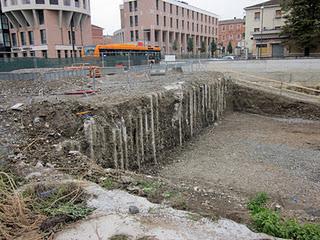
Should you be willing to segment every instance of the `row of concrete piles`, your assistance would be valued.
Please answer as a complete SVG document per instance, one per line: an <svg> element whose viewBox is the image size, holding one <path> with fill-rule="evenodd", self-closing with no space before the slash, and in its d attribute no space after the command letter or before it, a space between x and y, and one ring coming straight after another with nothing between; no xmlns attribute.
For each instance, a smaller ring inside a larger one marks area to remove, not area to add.
<svg viewBox="0 0 320 240"><path fill-rule="evenodd" d="M107 107L101 110L101 115L85 120L84 125L84 133L85 139L82 145L82 151L89 157L105 167L127 170L140 170L151 165L160 163L165 153L177 146L181 146L187 141L197 134L203 129L219 120L227 106L227 94L228 90L226 81L223 77L206 81L196 81L192 83L180 83L164 87L164 91L154 92L145 96L134 98L111 107Z"/></svg>

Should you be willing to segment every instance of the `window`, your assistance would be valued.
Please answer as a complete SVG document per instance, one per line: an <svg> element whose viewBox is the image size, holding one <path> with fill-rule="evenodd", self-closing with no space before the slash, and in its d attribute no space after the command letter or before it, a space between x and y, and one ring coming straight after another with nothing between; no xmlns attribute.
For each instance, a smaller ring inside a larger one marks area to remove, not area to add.
<svg viewBox="0 0 320 240"><path fill-rule="evenodd" d="M182 20L182 28L184 31L185 22L186 21Z"/></svg>
<svg viewBox="0 0 320 240"><path fill-rule="evenodd" d="M38 20L40 25L43 25L45 23L44 14L43 10L36 10L38 14Z"/></svg>
<svg viewBox="0 0 320 240"><path fill-rule="evenodd" d="M166 26L166 17L165 15L163 21L164 19L164 26Z"/></svg>
<svg viewBox="0 0 320 240"><path fill-rule="evenodd" d="M67 6L71 6L71 0L64 0L64 5Z"/></svg>
<svg viewBox="0 0 320 240"><path fill-rule="evenodd" d="M194 31L194 23L192 23L192 31Z"/></svg>
<svg viewBox="0 0 320 240"><path fill-rule="evenodd" d="M166 12L166 2L163 2L163 11Z"/></svg>
<svg viewBox="0 0 320 240"><path fill-rule="evenodd" d="M160 25L159 16L157 13L156 18L156 24L159 26Z"/></svg>
<svg viewBox="0 0 320 240"><path fill-rule="evenodd" d="M46 32L47 31L43 29L41 30L40 31L41 44L47 44Z"/></svg>
<svg viewBox="0 0 320 240"><path fill-rule="evenodd" d="M178 17L179 13L179 8L180 7L176 6L176 14Z"/></svg>
<svg viewBox="0 0 320 240"><path fill-rule="evenodd" d="M138 16L136 14L135 19L135 26L138 26L138 22L139 24L138 20Z"/></svg>
<svg viewBox="0 0 320 240"><path fill-rule="evenodd" d="M57 50L57 58L59 58L60 60L61 56L61 50Z"/></svg>
<svg viewBox="0 0 320 240"><path fill-rule="evenodd" d="M187 12L187 16L189 19L190 15L190 12L188 8Z"/></svg>
<svg viewBox="0 0 320 240"><path fill-rule="evenodd" d="M30 51L30 57L35 57L35 51Z"/></svg>
<svg viewBox="0 0 320 240"><path fill-rule="evenodd" d="M9 33L3 33L4 45L4 46L9 47L11 46L10 40L10 36Z"/></svg>
<svg viewBox="0 0 320 240"><path fill-rule="evenodd" d="M203 23L203 14L201 14L201 20Z"/></svg>
<svg viewBox="0 0 320 240"><path fill-rule="evenodd" d="M194 11L192 11L192 18L194 21Z"/></svg>
<svg viewBox="0 0 320 240"><path fill-rule="evenodd" d="M134 31L130 31L130 39L133 43L134 39Z"/></svg>
<svg viewBox="0 0 320 240"><path fill-rule="evenodd" d="M56 0L51 0L49 1L51 5L58 5L58 2L60 1Z"/></svg>
<svg viewBox="0 0 320 240"><path fill-rule="evenodd" d="M130 16L130 27L133 27L133 16Z"/></svg>
<svg viewBox="0 0 320 240"><path fill-rule="evenodd" d="M190 28L190 24L188 20L187 25L187 30L191 29Z"/></svg>
<svg viewBox="0 0 320 240"><path fill-rule="evenodd" d="M139 41L139 31L137 29L135 32L136 41Z"/></svg>
<svg viewBox="0 0 320 240"><path fill-rule="evenodd" d="M34 45L34 35L33 31L28 31L29 44L32 45Z"/></svg>
<svg viewBox="0 0 320 240"><path fill-rule="evenodd" d="M197 24L196 31L199 32L199 24Z"/></svg>
<svg viewBox="0 0 320 240"><path fill-rule="evenodd" d="M173 28L173 18L171 16L170 21L170 27Z"/></svg>
<svg viewBox="0 0 320 240"><path fill-rule="evenodd" d="M27 57L27 52L25 51L23 51L23 57Z"/></svg>
<svg viewBox="0 0 320 240"><path fill-rule="evenodd" d="M254 28L254 32L260 32L260 28Z"/></svg>
<svg viewBox="0 0 320 240"><path fill-rule="evenodd" d="M172 10L173 6L174 5L170 4L170 14L172 14Z"/></svg>
<svg viewBox="0 0 320 240"><path fill-rule="evenodd" d="M185 9L183 7L182 9L182 17L184 17L184 13Z"/></svg>
<svg viewBox="0 0 320 240"><path fill-rule="evenodd" d="M275 30L281 30L281 26L275 26Z"/></svg>
<svg viewBox="0 0 320 240"><path fill-rule="evenodd" d="M197 11L197 20L199 20L199 13Z"/></svg>
<svg viewBox="0 0 320 240"><path fill-rule="evenodd" d="M138 9L138 2L136 1L134 1L134 10L137 11Z"/></svg>
<svg viewBox="0 0 320 240"><path fill-rule="evenodd" d="M156 10L159 10L159 0L156 0Z"/></svg>
<svg viewBox="0 0 320 240"><path fill-rule="evenodd" d="M42 53L42 57L44 58L48 58L47 51L48 50L43 50L41 51Z"/></svg>
<svg viewBox="0 0 320 240"><path fill-rule="evenodd" d="M179 29L179 21L180 20L176 19L176 28Z"/></svg>
<svg viewBox="0 0 320 240"><path fill-rule="evenodd" d="M2 29L9 29L9 25L7 17L4 15L1 16L2 28L0 23L1 30Z"/></svg>
<svg viewBox="0 0 320 240"><path fill-rule="evenodd" d="M254 17L255 20L260 20L260 12L255 12Z"/></svg>
<svg viewBox="0 0 320 240"><path fill-rule="evenodd" d="M65 58L66 58L70 57L68 55L68 50L65 50Z"/></svg>
<svg viewBox="0 0 320 240"><path fill-rule="evenodd" d="M11 5L17 5L17 0L11 0Z"/></svg>
<svg viewBox="0 0 320 240"><path fill-rule="evenodd" d="M83 0L83 8L86 9L86 0Z"/></svg>
<svg viewBox="0 0 320 240"><path fill-rule="evenodd" d="M78 8L80 7L80 3L79 0L75 0L75 7L79 7Z"/></svg>
<svg viewBox="0 0 320 240"><path fill-rule="evenodd" d="M129 2L129 11L132 12L133 10L133 2Z"/></svg>
<svg viewBox="0 0 320 240"><path fill-rule="evenodd" d="M282 11L280 10L276 10L276 19L278 19L282 18Z"/></svg>
<svg viewBox="0 0 320 240"><path fill-rule="evenodd" d="M17 37L16 33L12 33L11 35L12 41L12 45L13 47L17 47Z"/></svg>
<svg viewBox="0 0 320 240"><path fill-rule="evenodd" d="M36 0L36 4L45 4L45 0Z"/></svg>

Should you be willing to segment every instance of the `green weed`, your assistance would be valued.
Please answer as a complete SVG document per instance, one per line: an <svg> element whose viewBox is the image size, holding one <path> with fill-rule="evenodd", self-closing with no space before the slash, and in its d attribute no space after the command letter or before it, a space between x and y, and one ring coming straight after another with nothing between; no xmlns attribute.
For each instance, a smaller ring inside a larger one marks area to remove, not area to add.
<svg viewBox="0 0 320 240"><path fill-rule="evenodd" d="M295 220L292 219L288 220L282 218L279 213L270 209L266 206L269 199L266 193L260 193L248 204L248 208L250 212L254 228L258 231L277 237L286 239L301 240L320 240L320 224L300 224Z"/></svg>

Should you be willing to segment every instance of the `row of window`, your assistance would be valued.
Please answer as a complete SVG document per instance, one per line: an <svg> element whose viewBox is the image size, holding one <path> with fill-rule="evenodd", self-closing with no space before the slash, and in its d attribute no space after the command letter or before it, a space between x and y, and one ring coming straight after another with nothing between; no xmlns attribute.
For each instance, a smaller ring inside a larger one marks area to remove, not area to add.
<svg viewBox="0 0 320 240"><path fill-rule="evenodd" d="M223 41L228 40L241 40L243 36L240 34L233 35L231 34L229 35L223 35L222 38Z"/></svg>
<svg viewBox="0 0 320 240"><path fill-rule="evenodd" d="M30 31L26 32L20 32L20 36L21 46L32 45L34 45L35 44L34 39L34 33L33 31ZM45 29L41 29L40 32L40 40L43 45L47 44L47 40L46 31ZM76 42L75 31L68 31L68 34L69 44L76 44ZM17 33L13 33L11 34L12 40L12 45L13 47L17 47L18 45Z"/></svg>
<svg viewBox="0 0 320 240"><path fill-rule="evenodd" d="M80 7L80 0L63 0L64 5L67 6L71 6L71 3L73 3L73 6L78 7ZM52 5L59 5L59 0L49 0L49 4ZM31 0L20 0L21 2L21 4L31 4ZM18 0L10 0L10 4L13 5L18 5ZM35 3L38 4L45 4L45 0L35 0ZM87 7L87 5L86 0L82 0L82 7L86 9ZM7 7L9 3L9 0L4 0L4 6Z"/></svg>
<svg viewBox="0 0 320 240"><path fill-rule="evenodd" d="M195 20L207 23L212 24L217 24L218 19L204 14L180 7L176 5L175 8L175 12L176 16L180 16L190 18L191 15L192 20ZM169 5L169 10L170 14L173 14L173 4L169 4L165 2L163 2L162 5L162 11L165 12L167 11L167 5ZM156 10L160 10L160 0L155 0L156 2Z"/></svg>
<svg viewBox="0 0 320 240"><path fill-rule="evenodd" d="M275 13L274 17L277 19L281 19L282 17L282 10L276 10ZM261 17L261 12L255 12L254 14L254 18L256 21L260 21Z"/></svg>
<svg viewBox="0 0 320 240"><path fill-rule="evenodd" d="M215 33L215 29L213 26L212 28L209 26L204 26L202 23L201 25L193 23L191 25L190 22L189 21L185 22L185 20L183 20L175 19L175 27L174 25L174 21L172 17L170 17L169 22L170 29L171 28L176 27L174 28L178 29L181 27L182 30L184 30L186 26L186 28L189 32L190 28L190 24L191 26L191 29L194 33L194 31L207 34L213 34ZM156 23L159 27L160 25L160 16L158 15L156 15ZM167 18L165 15L163 18L163 26L166 27L167 25Z"/></svg>
<svg viewBox="0 0 320 240"><path fill-rule="evenodd" d="M221 27L222 31L235 30L241 30L241 26L243 25L239 24L236 24L238 25L224 25Z"/></svg>
<svg viewBox="0 0 320 240"><path fill-rule="evenodd" d="M34 33L33 31L30 31L26 32L20 32L20 36L21 46L26 46L27 44L32 45L34 45ZM41 28L40 33L41 44L47 44L46 30ZM18 40L17 33L12 33L11 35L12 45L13 47L17 47L18 45Z"/></svg>

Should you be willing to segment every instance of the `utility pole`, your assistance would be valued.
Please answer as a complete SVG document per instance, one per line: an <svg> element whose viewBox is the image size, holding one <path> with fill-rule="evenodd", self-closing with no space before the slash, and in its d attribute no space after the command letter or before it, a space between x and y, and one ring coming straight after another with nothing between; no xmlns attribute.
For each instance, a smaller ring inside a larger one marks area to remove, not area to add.
<svg viewBox="0 0 320 240"><path fill-rule="evenodd" d="M261 6L261 24L260 35L260 39L259 54L259 59L261 59L262 55L262 40L263 36L262 38L263 28L264 12L264 6Z"/></svg>

